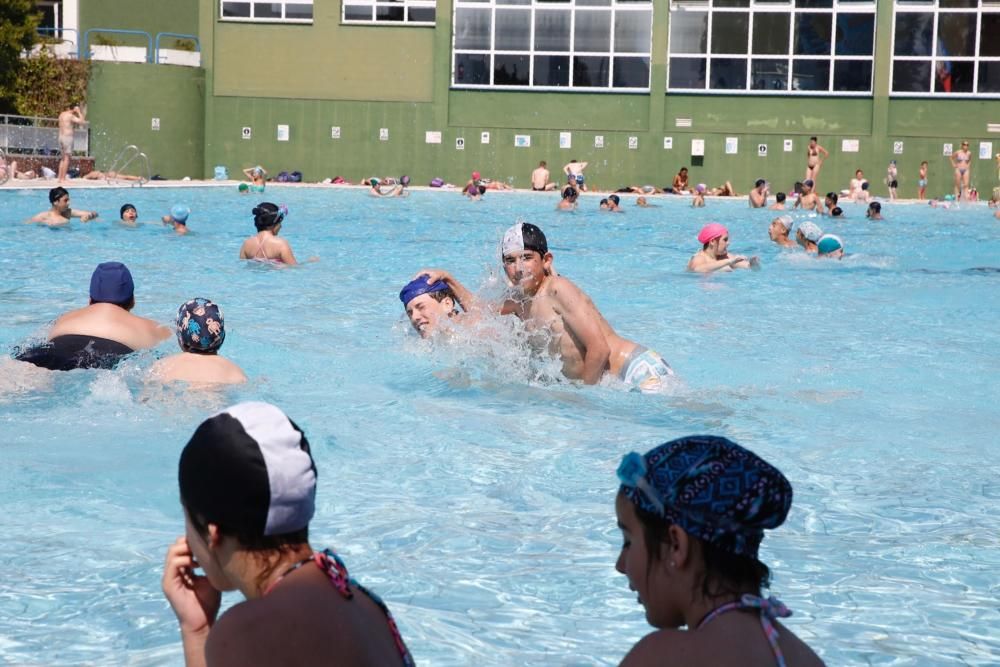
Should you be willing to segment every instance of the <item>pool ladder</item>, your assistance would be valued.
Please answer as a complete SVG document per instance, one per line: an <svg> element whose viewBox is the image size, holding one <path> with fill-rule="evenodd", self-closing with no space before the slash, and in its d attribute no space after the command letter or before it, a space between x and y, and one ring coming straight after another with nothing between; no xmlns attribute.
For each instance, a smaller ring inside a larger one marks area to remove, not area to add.
<svg viewBox="0 0 1000 667"><path fill-rule="evenodd" d="M143 168L143 173L139 174L140 180L130 182L133 186L137 185L141 187L142 185L150 180L150 172L148 158L146 154L140 151L136 145L132 144L124 147L118 154L113 161L107 172L107 181L109 185L117 185L118 181L110 176L111 172L121 173L136 160L140 160L139 166Z"/></svg>

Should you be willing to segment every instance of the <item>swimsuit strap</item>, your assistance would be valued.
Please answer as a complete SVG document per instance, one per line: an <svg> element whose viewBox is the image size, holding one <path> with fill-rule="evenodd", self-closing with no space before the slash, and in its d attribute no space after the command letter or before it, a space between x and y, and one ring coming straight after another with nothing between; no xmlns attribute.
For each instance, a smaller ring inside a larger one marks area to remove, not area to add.
<svg viewBox="0 0 1000 667"><path fill-rule="evenodd" d="M700 629L719 616L732 610L759 610L759 614L761 625L779 667L786 667L785 659L778 643L779 635L774 623L777 619L791 616L792 612L779 600L775 597L764 598L749 594L744 594L740 600L721 605L707 614L698 625L696 629Z"/></svg>
<svg viewBox="0 0 1000 667"><path fill-rule="evenodd" d="M253 258L257 259L257 254L261 255L260 259L268 260L266 253L265 246L263 238L259 236L257 237L258 243L258 249Z"/></svg>

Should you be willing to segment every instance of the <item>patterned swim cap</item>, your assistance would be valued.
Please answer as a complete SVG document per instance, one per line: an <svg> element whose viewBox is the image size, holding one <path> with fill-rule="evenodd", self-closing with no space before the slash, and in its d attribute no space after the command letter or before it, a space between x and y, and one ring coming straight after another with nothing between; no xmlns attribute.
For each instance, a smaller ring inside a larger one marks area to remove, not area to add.
<svg viewBox="0 0 1000 667"><path fill-rule="evenodd" d="M679 526L689 534L732 554L756 558L764 529L773 529L784 522L792 503L792 486L782 473L752 452L723 437L700 435L685 437L662 444L644 455L632 452L624 457L617 471L621 483L620 492L641 508Z"/></svg>
<svg viewBox="0 0 1000 667"><path fill-rule="evenodd" d="M221 346L225 338L225 333L223 313L219 307L208 299L196 298L183 303L178 310L176 323L178 344L185 352L202 353L215 351Z"/></svg>

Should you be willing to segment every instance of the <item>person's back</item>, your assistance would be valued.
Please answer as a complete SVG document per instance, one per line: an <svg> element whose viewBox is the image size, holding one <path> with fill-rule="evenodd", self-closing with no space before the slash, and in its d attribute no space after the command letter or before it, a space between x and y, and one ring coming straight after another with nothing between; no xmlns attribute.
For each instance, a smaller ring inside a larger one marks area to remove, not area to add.
<svg viewBox="0 0 1000 667"><path fill-rule="evenodd" d="M289 243L284 239L277 236L280 231L284 218L287 214L287 209L268 202L264 202L253 209L254 223L258 233L246 239L241 246L240 259L293 265L297 263Z"/></svg>
<svg viewBox="0 0 1000 667"><path fill-rule="evenodd" d="M150 319L134 315L120 306L110 303L94 303L85 307L66 313L57 319L48 335L50 341L64 335L73 335L97 337L118 342L134 350L153 348L171 335L167 328Z"/></svg>
<svg viewBox="0 0 1000 667"><path fill-rule="evenodd" d="M210 300L199 297L186 302L179 307L176 322L176 333L181 352L158 361L151 370L152 375L163 382L182 381L195 384L238 384L246 381L246 376L236 364L217 354L225 339L226 331L222 309Z"/></svg>

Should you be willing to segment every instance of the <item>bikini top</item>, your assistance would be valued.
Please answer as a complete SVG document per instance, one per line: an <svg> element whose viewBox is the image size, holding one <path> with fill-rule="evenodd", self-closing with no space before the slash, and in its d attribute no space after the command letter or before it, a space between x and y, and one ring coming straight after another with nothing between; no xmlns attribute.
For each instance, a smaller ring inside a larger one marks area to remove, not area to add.
<svg viewBox="0 0 1000 667"><path fill-rule="evenodd" d="M792 612L779 600L773 596L766 599L750 594L744 594L740 600L721 605L707 614L698 625L696 629L700 629L719 616L725 613L736 610L759 610L760 622L766 638L775 656L778 667L786 667L786 662L778 643L779 635L774 623L777 619L791 616Z"/></svg>
<svg viewBox="0 0 1000 667"><path fill-rule="evenodd" d="M362 592L374 602L381 610L385 614L389 628L403 663L404 667L415 667L415 662L403 640L393 617L390 611L380 597L350 577L346 567L339 555L328 548L293 565L270 584L263 594L265 596L285 577L308 563L315 563L342 597L348 600L353 600L354 594L352 587Z"/></svg>

